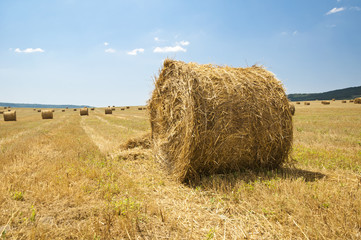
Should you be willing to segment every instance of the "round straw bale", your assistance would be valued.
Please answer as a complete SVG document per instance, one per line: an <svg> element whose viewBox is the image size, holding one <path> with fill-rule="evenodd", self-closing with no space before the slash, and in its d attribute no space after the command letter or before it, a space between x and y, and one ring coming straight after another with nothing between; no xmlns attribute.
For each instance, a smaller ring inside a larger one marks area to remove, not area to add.
<svg viewBox="0 0 361 240"><path fill-rule="evenodd" d="M115 107L110 108L113 110L111 111L115 111L116 110Z"/></svg>
<svg viewBox="0 0 361 240"><path fill-rule="evenodd" d="M10 109L8 109L8 112L13 111Z"/></svg>
<svg viewBox="0 0 361 240"><path fill-rule="evenodd" d="M41 112L41 109L38 109L37 112Z"/></svg>
<svg viewBox="0 0 361 240"><path fill-rule="evenodd" d="M294 115L295 113L295 105L294 105L290 103L289 106L291 114Z"/></svg>
<svg viewBox="0 0 361 240"><path fill-rule="evenodd" d="M36 111L35 107L33 110L34 111Z"/></svg>
<svg viewBox="0 0 361 240"><path fill-rule="evenodd" d="M54 108L53 110L50 111L55 112Z"/></svg>
<svg viewBox="0 0 361 240"><path fill-rule="evenodd" d="M300 102L296 102L296 104L300 104Z"/></svg>
<svg viewBox="0 0 361 240"><path fill-rule="evenodd" d="M126 110L124 109L126 108L121 108L122 111Z"/></svg>
<svg viewBox="0 0 361 240"><path fill-rule="evenodd" d="M138 108L138 110L143 110L143 108Z"/></svg>
<svg viewBox="0 0 361 240"><path fill-rule="evenodd" d="M127 106L126 109L130 109L130 106Z"/></svg>
<svg viewBox="0 0 361 240"><path fill-rule="evenodd" d="M2 110L0 110L0 114L3 114L5 112Z"/></svg>
<svg viewBox="0 0 361 240"><path fill-rule="evenodd" d="M73 109L73 111L77 111L77 109Z"/></svg>
<svg viewBox="0 0 361 240"><path fill-rule="evenodd" d="M322 101L321 103L324 105L330 105L330 101Z"/></svg>
<svg viewBox="0 0 361 240"><path fill-rule="evenodd" d="M355 98L354 101L355 104L361 104L361 97L359 98Z"/></svg>
<svg viewBox="0 0 361 240"><path fill-rule="evenodd" d="M350 103L354 102L354 100L349 100Z"/></svg>
<svg viewBox="0 0 361 240"><path fill-rule="evenodd" d="M308 102L304 102L304 105L310 105L310 103Z"/></svg>
<svg viewBox="0 0 361 240"><path fill-rule="evenodd" d="M346 100L342 100L342 103L347 103L347 101Z"/></svg>
<svg viewBox="0 0 361 240"><path fill-rule="evenodd" d="M4 109L7 109L7 107L4 107Z"/></svg>
<svg viewBox="0 0 361 240"><path fill-rule="evenodd" d="M96 108L91 108L91 111L94 111L95 109Z"/></svg>
<svg viewBox="0 0 361 240"><path fill-rule="evenodd" d="M333 101L335 101L334 97L332 100Z"/></svg>
<svg viewBox="0 0 361 240"><path fill-rule="evenodd" d="M63 109L62 112L65 112L65 109Z"/></svg>
<svg viewBox="0 0 361 240"><path fill-rule="evenodd" d="M280 81L270 72L261 67L236 68L207 65L199 65L195 63L187 63L167 59L155 83L155 88L149 101L150 119L154 152L157 159L161 161L173 176L181 182L197 180L203 175L236 171L245 168L276 168L286 161L290 152L293 138L293 128L292 117L285 91Z"/></svg>
<svg viewBox="0 0 361 240"><path fill-rule="evenodd" d="M80 110L80 116L90 115L88 113L88 108L83 108L81 109Z"/></svg>
<svg viewBox="0 0 361 240"><path fill-rule="evenodd" d="M12 111L8 112L5 112L3 113L4 121L16 121L16 111Z"/></svg>
<svg viewBox="0 0 361 240"><path fill-rule="evenodd" d="M105 109L105 114L112 114L112 108L108 107L106 108Z"/></svg>
<svg viewBox="0 0 361 240"><path fill-rule="evenodd" d="M42 119L53 119L53 111L51 110L42 110L41 113Z"/></svg>

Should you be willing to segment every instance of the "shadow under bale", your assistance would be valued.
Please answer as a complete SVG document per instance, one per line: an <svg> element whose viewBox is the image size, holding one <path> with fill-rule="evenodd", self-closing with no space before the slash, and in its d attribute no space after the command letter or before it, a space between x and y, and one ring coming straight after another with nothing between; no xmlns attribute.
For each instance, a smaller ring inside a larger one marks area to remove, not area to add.
<svg viewBox="0 0 361 240"><path fill-rule="evenodd" d="M235 68L210 65L199 65L195 63L186 63L179 61L165 60L164 65L155 83L155 88L149 103L150 119L151 123L153 147L156 158L161 161L173 177L182 182L194 181L205 175L231 172L246 168L277 168L288 159L293 139L293 130L292 117L285 91L280 81L270 72L261 67Z"/></svg>

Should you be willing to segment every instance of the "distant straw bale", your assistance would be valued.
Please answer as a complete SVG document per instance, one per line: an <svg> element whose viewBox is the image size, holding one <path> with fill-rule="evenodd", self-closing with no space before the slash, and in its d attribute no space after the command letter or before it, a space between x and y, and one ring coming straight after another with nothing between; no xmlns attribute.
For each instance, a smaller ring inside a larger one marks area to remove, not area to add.
<svg viewBox="0 0 361 240"><path fill-rule="evenodd" d="M335 101L334 97L332 100L333 101Z"/></svg>
<svg viewBox="0 0 361 240"><path fill-rule="evenodd" d="M126 109L130 109L130 106L126 106Z"/></svg>
<svg viewBox="0 0 361 240"><path fill-rule="evenodd" d="M116 110L115 107L110 108L113 110L111 111L115 111Z"/></svg>
<svg viewBox="0 0 361 240"><path fill-rule="evenodd" d="M342 100L342 103L347 103L347 101L346 100Z"/></svg>
<svg viewBox="0 0 361 240"><path fill-rule="evenodd" d="M357 104L361 104L361 97L359 98L354 99L354 103Z"/></svg>
<svg viewBox="0 0 361 240"><path fill-rule="evenodd" d="M76 107L75 109L74 107L73 111L77 111Z"/></svg>
<svg viewBox="0 0 361 240"><path fill-rule="evenodd" d="M143 108L138 108L138 110L143 110Z"/></svg>
<svg viewBox="0 0 361 240"><path fill-rule="evenodd" d="M300 102L296 102L296 104L302 104Z"/></svg>
<svg viewBox="0 0 361 240"><path fill-rule="evenodd" d="M121 111L124 111L125 109L126 108L121 108Z"/></svg>
<svg viewBox="0 0 361 240"><path fill-rule="evenodd" d="M4 109L7 109L7 107L4 107Z"/></svg>
<svg viewBox="0 0 361 240"><path fill-rule="evenodd" d="M320 102L324 105L330 105L330 101L322 101Z"/></svg>
<svg viewBox="0 0 361 240"><path fill-rule="evenodd" d="M108 107L106 108L105 109L105 114L112 114L112 108Z"/></svg>
<svg viewBox="0 0 361 240"><path fill-rule="evenodd" d="M289 105L290 111L292 115L292 117L295 113L295 105L294 105L290 103Z"/></svg>
<svg viewBox="0 0 361 240"><path fill-rule="evenodd" d="M91 111L94 111L95 109L96 108L91 108Z"/></svg>
<svg viewBox="0 0 361 240"><path fill-rule="evenodd" d="M51 110L42 110L41 113L42 119L53 119L53 111Z"/></svg>
<svg viewBox="0 0 361 240"><path fill-rule="evenodd" d="M350 103L354 102L354 100L349 100Z"/></svg>
<svg viewBox="0 0 361 240"><path fill-rule="evenodd" d="M62 109L62 112L65 112L65 109Z"/></svg>
<svg viewBox="0 0 361 240"><path fill-rule="evenodd" d="M81 109L80 110L80 116L88 116L89 115L88 110L88 108L83 108Z"/></svg>
<svg viewBox="0 0 361 240"><path fill-rule="evenodd" d="M15 121L17 120L16 115L16 111L14 110L15 111L5 112L3 113L4 121Z"/></svg>
<svg viewBox="0 0 361 240"><path fill-rule="evenodd" d="M187 63L167 59L155 83L155 88L149 101L150 118L152 131L152 141L155 157L163 163L173 177L182 182L197 180L203 175L236 171L246 168L276 168L286 161L292 146L293 132L292 116L285 91L280 81L270 72L261 67L235 68L210 65L199 65L195 63Z"/></svg>
<svg viewBox="0 0 361 240"><path fill-rule="evenodd" d="M304 102L304 105L310 105L310 102Z"/></svg>
<svg viewBox="0 0 361 240"><path fill-rule="evenodd" d="M50 111L55 112L54 108L53 110Z"/></svg>
<svg viewBox="0 0 361 240"><path fill-rule="evenodd" d="M0 114L3 114L5 112L2 110L0 110Z"/></svg>
<svg viewBox="0 0 361 240"><path fill-rule="evenodd" d="M38 109L37 112L41 112L41 109Z"/></svg>

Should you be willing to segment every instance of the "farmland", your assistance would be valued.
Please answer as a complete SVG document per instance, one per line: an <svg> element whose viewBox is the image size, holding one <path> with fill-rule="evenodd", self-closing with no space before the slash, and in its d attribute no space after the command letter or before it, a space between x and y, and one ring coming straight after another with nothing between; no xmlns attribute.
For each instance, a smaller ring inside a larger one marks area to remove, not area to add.
<svg viewBox="0 0 361 240"><path fill-rule="evenodd" d="M153 157L151 149L139 147L128 149L122 147L130 138L141 137L150 132L148 112L134 107L121 111L119 107L110 115L104 115L104 108L97 108L86 116L79 116L79 111L55 109L54 119L41 120L41 113L25 108L16 109L18 121L12 122L0 121L0 233L4 239L361 239L361 105L336 101L324 106L318 101L310 101L311 105L295 105L293 150L289 162L279 169L271 171L244 171L205 177L199 182L189 185L182 184L173 180Z"/></svg>

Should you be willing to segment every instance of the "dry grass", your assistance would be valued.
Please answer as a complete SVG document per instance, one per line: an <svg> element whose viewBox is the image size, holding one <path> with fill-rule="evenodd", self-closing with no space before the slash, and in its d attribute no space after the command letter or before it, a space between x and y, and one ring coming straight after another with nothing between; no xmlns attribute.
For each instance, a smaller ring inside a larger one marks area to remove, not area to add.
<svg viewBox="0 0 361 240"><path fill-rule="evenodd" d="M361 239L361 107L357 104L343 104L338 100L331 105L311 104L311 106L297 105L297 113L294 117L294 146L292 154L294 162L274 171L247 171L213 175L202 178L199 184L192 186L181 184L172 180L153 157L151 152L139 145L129 149L119 148L129 140L150 132L150 128L146 113L135 108L104 116L104 109L96 109L91 116L84 119L70 111L57 115L53 121L41 121L38 114L29 109L17 109L18 122L0 122L0 228L7 230L1 234L4 239Z"/></svg>

